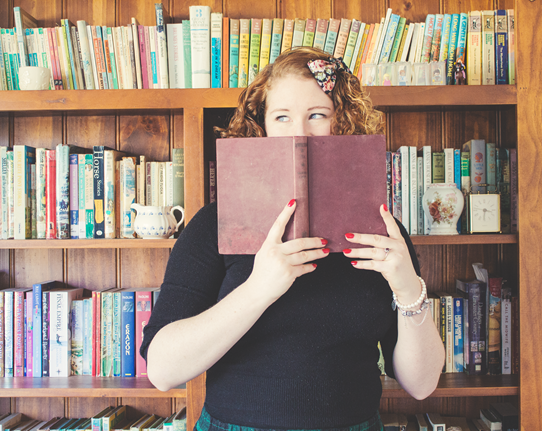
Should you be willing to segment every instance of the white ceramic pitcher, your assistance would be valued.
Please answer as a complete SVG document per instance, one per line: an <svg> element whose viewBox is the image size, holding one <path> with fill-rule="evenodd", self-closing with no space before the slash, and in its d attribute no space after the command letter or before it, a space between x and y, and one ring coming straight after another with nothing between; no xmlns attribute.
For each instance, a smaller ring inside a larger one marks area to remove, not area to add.
<svg viewBox="0 0 542 431"><path fill-rule="evenodd" d="M136 211L136 216L134 224L134 230L142 239L167 239L176 232L184 221L184 210L180 205L174 206L144 206L140 204L134 203L130 207ZM181 218L178 223L173 213L176 209L181 212Z"/></svg>

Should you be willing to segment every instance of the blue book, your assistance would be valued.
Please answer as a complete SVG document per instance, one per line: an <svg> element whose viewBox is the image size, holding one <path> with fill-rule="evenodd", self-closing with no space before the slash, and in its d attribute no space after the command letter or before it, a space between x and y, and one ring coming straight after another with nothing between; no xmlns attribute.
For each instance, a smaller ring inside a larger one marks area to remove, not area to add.
<svg viewBox="0 0 542 431"><path fill-rule="evenodd" d="M42 377L50 377L49 368L49 344L50 346L49 337L50 314L49 311L49 293L49 291L42 292L42 351Z"/></svg>
<svg viewBox="0 0 542 431"><path fill-rule="evenodd" d="M113 296L112 311L113 316L112 321L113 325L112 338L112 377L121 377L121 345L122 341L121 330L121 292L113 292L112 295Z"/></svg>
<svg viewBox="0 0 542 431"><path fill-rule="evenodd" d="M121 377L135 377L135 292L131 291L121 291L121 331L122 335L121 346Z"/></svg>
<svg viewBox="0 0 542 431"><path fill-rule="evenodd" d="M191 45L191 33L190 20L182 20L183 47L184 68L185 72L184 74L185 80L185 88L192 88L192 80Z"/></svg>
<svg viewBox="0 0 542 431"><path fill-rule="evenodd" d="M399 22L400 16L392 13L383 41L383 46L381 54L378 63L388 62L390 56L393 43Z"/></svg>
<svg viewBox="0 0 542 431"><path fill-rule="evenodd" d="M507 15L506 10L495 10L495 57L496 85L504 85L508 84L508 52Z"/></svg>
<svg viewBox="0 0 542 431"><path fill-rule="evenodd" d="M230 19L230 39L229 46L230 44L229 65L229 88L238 88L239 57L239 26L240 24L238 19Z"/></svg>
<svg viewBox="0 0 542 431"><path fill-rule="evenodd" d="M448 50L450 38L451 22L452 14L444 14L443 22L442 27L442 35L440 45L440 50L439 61L446 61L448 56Z"/></svg>
<svg viewBox="0 0 542 431"><path fill-rule="evenodd" d="M92 338L93 318L93 298L85 298L83 301L83 358L82 365L83 363L82 374L85 375L92 375L92 365L91 367L93 344Z"/></svg>
<svg viewBox="0 0 542 431"><path fill-rule="evenodd" d="M454 181L458 189L461 190L461 150L459 149L454 149ZM461 217L458 221L457 225L458 233L461 233Z"/></svg>
<svg viewBox="0 0 542 431"><path fill-rule="evenodd" d="M451 18L450 31L447 60L447 68L446 85L454 85L454 65L456 58L456 53L457 43L459 31L459 14L452 14Z"/></svg>
<svg viewBox="0 0 542 431"><path fill-rule="evenodd" d="M466 41L468 22L468 17L467 13L461 13L459 16L459 28L457 40L456 55L456 60L460 58L465 66L466 64L465 58L466 48Z"/></svg>
<svg viewBox="0 0 542 431"><path fill-rule="evenodd" d="M453 372L464 372L464 344L463 333L464 329L463 314L463 297L453 297L453 320L454 336L453 347L454 351L453 368Z"/></svg>
<svg viewBox="0 0 542 431"><path fill-rule="evenodd" d="M221 37L212 37L211 40L211 88L221 88L222 73L221 68L222 46L222 42Z"/></svg>
<svg viewBox="0 0 542 431"><path fill-rule="evenodd" d="M46 292L55 287L61 286L61 283L54 281L48 281L46 282L33 284L32 290L33 294L33 311L32 316L34 332L33 333L33 377L42 377L42 329L43 325L42 318L42 296L43 292Z"/></svg>
<svg viewBox="0 0 542 431"><path fill-rule="evenodd" d="M338 34L338 32L332 30L331 19L327 34L324 49L325 52L331 55L333 55L337 38Z"/></svg>

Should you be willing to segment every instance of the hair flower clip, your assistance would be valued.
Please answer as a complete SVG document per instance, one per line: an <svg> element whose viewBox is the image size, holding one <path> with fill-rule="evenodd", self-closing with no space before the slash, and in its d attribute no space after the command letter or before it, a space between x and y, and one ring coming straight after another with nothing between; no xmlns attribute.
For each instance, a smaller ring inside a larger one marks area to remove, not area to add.
<svg viewBox="0 0 542 431"><path fill-rule="evenodd" d="M338 70L342 70L351 73L349 69L341 58L328 57L330 58L327 60L310 60L307 64L311 72L319 85L323 90L327 94L331 93L335 85L337 73Z"/></svg>

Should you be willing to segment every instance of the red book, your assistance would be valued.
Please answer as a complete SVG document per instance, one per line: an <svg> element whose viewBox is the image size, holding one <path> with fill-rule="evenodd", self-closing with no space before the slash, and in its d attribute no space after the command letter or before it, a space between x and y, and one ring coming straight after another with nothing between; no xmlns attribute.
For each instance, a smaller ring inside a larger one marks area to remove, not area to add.
<svg viewBox="0 0 542 431"><path fill-rule="evenodd" d="M25 355L25 361L26 365L25 376L29 377L33 377L33 310L33 293L30 289L26 294L25 312L26 326L26 332Z"/></svg>
<svg viewBox="0 0 542 431"><path fill-rule="evenodd" d="M25 354L25 292L32 290L28 288L22 288L18 289L14 289L14 306L13 310L14 322L14 377L20 377L24 376L25 363L24 365Z"/></svg>
<svg viewBox="0 0 542 431"><path fill-rule="evenodd" d="M147 61L147 57L145 41L145 30L143 25L137 25L138 34L138 38L140 54L141 69L142 77L142 85L145 90L149 88L148 76Z"/></svg>
<svg viewBox="0 0 542 431"><path fill-rule="evenodd" d="M59 72L57 68L56 54L55 51L53 39L54 35L54 29L50 28L45 28L46 33L47 37L47 41L49 46L49 50L52 70L53 75L54 89L59 90L57 89L62 89L61 76L59 76Z"/></svg>
<svg viewBox="0 0 542 431"><path fill-rule="evenodd" d="M46 239L56 239L56 150L46 150L46 224Z"/></svg>
<svg viewBox="0 0 542 431"><path fill-rule="evenodd" d="M302 237L321 237L328 240L328 248L333 252L341 252L346 248L360 247L346 240L345 233L370 233L386 235L386 229L378 208L386 202L386 166L385 135L343 135L331 136L217 139L218 243L220 254L255 254L261 246L278 215L292 198L296 199L296 210L285 230L284 241Z"/></svg>
<svg viewBox="0 0 542 431"><path fill-rule="evenodd" d="M135 332L136 346L135 344L136 352L136 377L147 377L147 370L146 363L139 353L143 338L143 330L148 322L151 315L152 301L152 290L147 291L136 291L135 296L136 307L135 316Z"/></svg>

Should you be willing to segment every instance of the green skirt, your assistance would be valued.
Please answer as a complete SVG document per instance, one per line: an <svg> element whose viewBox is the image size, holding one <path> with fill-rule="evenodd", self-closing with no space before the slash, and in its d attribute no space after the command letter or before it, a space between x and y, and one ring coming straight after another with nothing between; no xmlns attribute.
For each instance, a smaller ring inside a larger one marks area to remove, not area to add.
<svg viewBox="0 0 542 431"><path fill-rule="evenodd" d="M201 415L193 430L196 431L273 431L268 429L255 428L230 424L222 422L215 418L211 417L204 407L201 414ZM348 427L336 428L326 428L325 431L383 431L384 429L378 411L374 417L360 424ZM308 430L286 430L289 431L310 431ZM309 430L312 431L323 431L321 430Z"/></svg>

